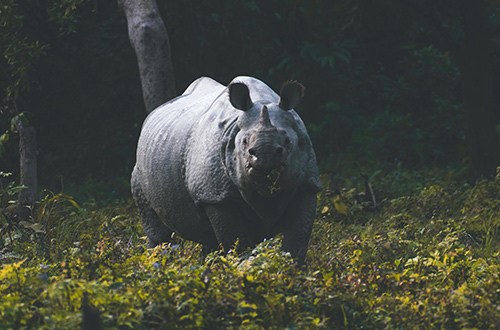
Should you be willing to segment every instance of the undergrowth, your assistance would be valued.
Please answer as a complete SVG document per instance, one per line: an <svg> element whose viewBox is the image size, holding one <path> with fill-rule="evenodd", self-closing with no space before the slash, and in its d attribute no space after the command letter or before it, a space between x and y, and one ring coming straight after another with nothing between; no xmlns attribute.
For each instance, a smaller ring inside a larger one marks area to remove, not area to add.
<svg viewBox="0 0 500 330"><path fill-rule="evenodd" d="M411 171L399 165L391 169L338 179L334 174L321 176L326 189L319 194L317 215L307 259L307 268L296 267L289 254L282 251L280 237L269 239L243 254L217 252L204 256L199 245L174 237L173 242L148 250L138 214L131 198L111 199L102 206L92 199L77 202L70 196L45 192L30 221L19 223L14 220L9 202L17 188L6 175L2 179L0 249L0 329L73 329L81 326L83 310L105 329L433 329L494 329L500 322L499 238L500 234L500 179L480 182L473 186L466 183L460 170L442 169Z"/></svg>

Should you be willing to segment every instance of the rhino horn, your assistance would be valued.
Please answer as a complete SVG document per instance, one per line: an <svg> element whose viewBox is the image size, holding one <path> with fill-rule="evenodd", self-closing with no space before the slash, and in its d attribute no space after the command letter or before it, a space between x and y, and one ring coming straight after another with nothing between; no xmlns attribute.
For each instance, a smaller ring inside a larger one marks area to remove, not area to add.
<svg viewBox="0 0 500 330"><path fill-rule="evenodd" d="M274 127L271 122L269 116L268 108L265 106L263 106L260 113L260 117L259 122L261 127L262 126L264 128L274 128Z"/></svg>

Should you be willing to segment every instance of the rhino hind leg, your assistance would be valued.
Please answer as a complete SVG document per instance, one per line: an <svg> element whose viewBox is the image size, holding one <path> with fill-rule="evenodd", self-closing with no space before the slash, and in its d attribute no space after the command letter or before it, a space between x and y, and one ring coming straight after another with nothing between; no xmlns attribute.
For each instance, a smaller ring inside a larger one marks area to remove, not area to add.
<svg viewBox="0 0 500 330"><path fill-rule="evenodd" d="M143 228L145 233L148 238L148 243L147 247L152 248L162 243L169 241L172 236L173 231L168 228L161 220L158 216L156 212L152 209L144 195L142 190L138 184L132 184L132 193L142 219Z"/></svg>

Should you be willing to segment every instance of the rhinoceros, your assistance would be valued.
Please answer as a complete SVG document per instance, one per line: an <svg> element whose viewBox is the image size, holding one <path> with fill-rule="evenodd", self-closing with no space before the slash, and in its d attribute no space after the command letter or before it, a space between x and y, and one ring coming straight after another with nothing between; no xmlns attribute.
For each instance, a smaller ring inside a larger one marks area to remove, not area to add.
<svg viewBox="0 0 500 330"><path fill-rule="evenodd" d="M174 232L181 237L203 244L204 249L212 250L221 247L228 252L236 243L240 249L253 246L279 233L283 233L282 248L287 251L300 263L304 263L315 215L317 194L322 188L319 178L315 153L303 122L293 109L299 104L303 96L304 88L299 82L288 82L284 84L279 95L260 80L250 77L237 77L226 87L207 76L196 80L178 97L160 106L150 113L143 124L137 148L137 157L131 180L132 193L140 212L150 248L169 240Z"/></svg>

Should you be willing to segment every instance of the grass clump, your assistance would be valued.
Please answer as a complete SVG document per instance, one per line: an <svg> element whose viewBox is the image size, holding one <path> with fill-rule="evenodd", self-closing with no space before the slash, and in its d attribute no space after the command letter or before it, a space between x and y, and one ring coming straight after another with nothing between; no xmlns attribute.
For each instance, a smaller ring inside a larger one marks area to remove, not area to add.
<svg viewBox="0 0 500 330"><path fill-rule="evenodd" d="M59 329L81 327L83 314L93 316L103 329L405 329L441 328L446 329L494 329L500 322L499 238L500 232L500 179L485 181L470 187L456 172L440 170L413 171L400 168L398 176L391 170L374 172L369 178L377 199L378 207L371 207L364 180L357 186L355 175L341 182L333 176L322 176L326 189L319 195L318 210L309 249L306 268L297 267L288 253L282 252L280 237L267 240L242 255L214 252L205 257L199 245L175 237L171 243L147 250L138 213L131 199L123 198L109 201L100 207L90 200L79 205L69 196L46 193L32 221L22 224L13 222L5 203L0 234L0 329ZM419 175L419 182L402 180ZM330 184L335 178L337 187Z"/></svg>

